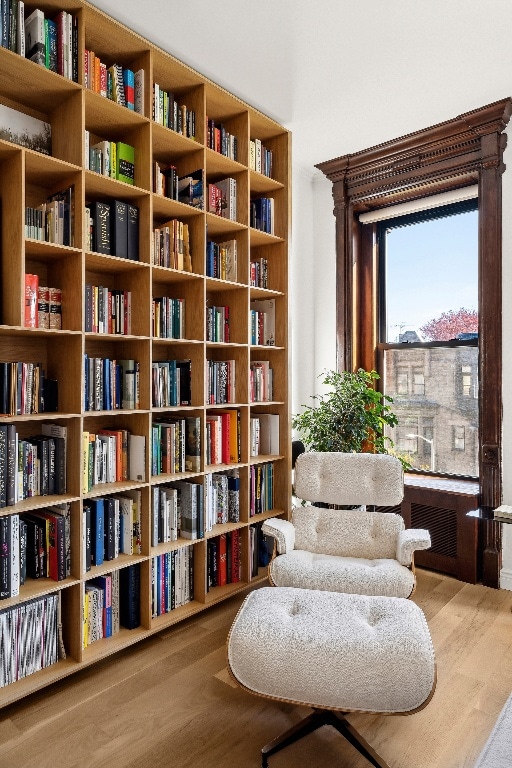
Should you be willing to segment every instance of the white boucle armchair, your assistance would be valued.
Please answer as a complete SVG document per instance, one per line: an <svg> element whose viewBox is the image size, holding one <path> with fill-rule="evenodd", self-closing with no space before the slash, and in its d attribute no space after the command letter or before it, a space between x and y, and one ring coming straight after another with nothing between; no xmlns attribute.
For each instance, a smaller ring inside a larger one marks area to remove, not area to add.
<svg viewBox="0 0 512 768"><path fill-rule="evenodd" d="M296 497L311 503L293 508L291 521L272 517L263 524L263 532L275 539L274 555L269 566L269 578L272 585L358 594L409 598L415 587L414 550L430 548L430 533L422 529L405 529L403 518L393 512L368 511L367 506L396 507L403 499L403 469L399 460L389 454L377 454L325 452L305 452L297 458L295 466L294 490ZM320 507L315 502L343 507L358 505L356 509Z"/></svg>

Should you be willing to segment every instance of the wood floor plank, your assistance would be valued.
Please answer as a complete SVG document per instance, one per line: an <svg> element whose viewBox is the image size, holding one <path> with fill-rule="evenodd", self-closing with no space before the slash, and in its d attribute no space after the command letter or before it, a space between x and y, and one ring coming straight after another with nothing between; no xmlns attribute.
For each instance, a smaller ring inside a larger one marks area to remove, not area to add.
<svg viewBox="0 0 512 768"><path fill-rule="evenodd" d="M261 747L302 718L309 710L250 695L234 685L226 670L226 636L244 595L239 595L216 607L127 649L0 711L0 768L206 768L259 768ZM452 578L418 569L418 586L413 598L426 614L436 653L438 680L434 698L424 710L412 716L350 715L350 720L392 768L472 768L512 688L512 593L464 584ZM269 759L271 768L333 768L368 768L368 764L334 729L325 727Z"/></svg>

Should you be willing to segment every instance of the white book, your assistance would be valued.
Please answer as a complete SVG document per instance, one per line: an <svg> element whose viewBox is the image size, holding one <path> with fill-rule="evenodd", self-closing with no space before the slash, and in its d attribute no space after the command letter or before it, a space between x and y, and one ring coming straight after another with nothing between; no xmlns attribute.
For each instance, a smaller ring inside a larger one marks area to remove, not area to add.
<svg viewBox="0 0 512 768"><path fill-rule="evenodd" d="M45 27L45 20L43 11L36 9L25 19L25 38L26 58L44 66L46 58L45 55L46 48Z"/></svg>
<svg viewBox="0 0 512 768"><path fill-rule="evenodd" d="M145 482L145 437L143 436L130 434L129 439L129 479L133 481Z"/></svg>
<svg viewBox="0 0 512 768"><path fill-rule="evenodd" d="M134 75L135 86L134 91L134 110L139 113L143 115L144 113L144 89L145 85L144 80L144 69L139 69Z"/></svg>
<svg viewBox="0 0 512 768"><path fill-rule="evenodd" d="M17 31L16 52L23 57L25 57L25 13L24 4L23 0L18 0L17 19Z"/></svg>

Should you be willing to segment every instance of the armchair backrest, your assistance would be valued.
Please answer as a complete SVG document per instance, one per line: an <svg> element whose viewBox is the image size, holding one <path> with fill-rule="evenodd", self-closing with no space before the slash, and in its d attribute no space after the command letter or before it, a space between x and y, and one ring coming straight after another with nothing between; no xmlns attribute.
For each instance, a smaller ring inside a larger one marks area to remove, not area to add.
<svg viewBox="0 0 512 768"><path fill-rule="evenodd" d="M405 528L403 517L393 513L370 512L358 510L341 510L309 506L295 508L292 513L292 520L295 530L295 549L308 551L317 554L325 554L342 557L355 557L371 559L384 558L396 558L399 531Z"/></svg>
<svg viewBox="0 0 512 768"><path fill-rule="evenodd" d="M404 480L402 464L397 458L388 454L325 452L306 452L298 456L295 465L294 492L297 497L309 501L343 505L369 505L392 506L399 505L403 497Z"/></svg>

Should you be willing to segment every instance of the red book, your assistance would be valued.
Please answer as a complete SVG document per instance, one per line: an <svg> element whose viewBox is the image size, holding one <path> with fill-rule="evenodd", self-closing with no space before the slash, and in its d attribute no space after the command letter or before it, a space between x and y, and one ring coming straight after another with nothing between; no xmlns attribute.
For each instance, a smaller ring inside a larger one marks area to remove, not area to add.
<svg viewBox="0 0 512 768"><path fill-rule="evenodd" d="M231 562L232 566L231 571L231 582L235 583L240 581L240 553L239 549L240 545L240 531L236 529L231 532L231 538L230 542L231 548Z"/></svg>
<svg viewBox="0 0 512 768"><path fill-rule="evenodd" d="M218 577L217 582L218 586L226 585L227 581L227 538L225 533L218 536Z"/></svg>
<svg viewBox="0 0 512 768"><path fill-rule="evenodd" d="M38 293L39 281L38 275L26 273L25 276L25 298L24 321L25 327L37 328L37 322Z"/></svg>

